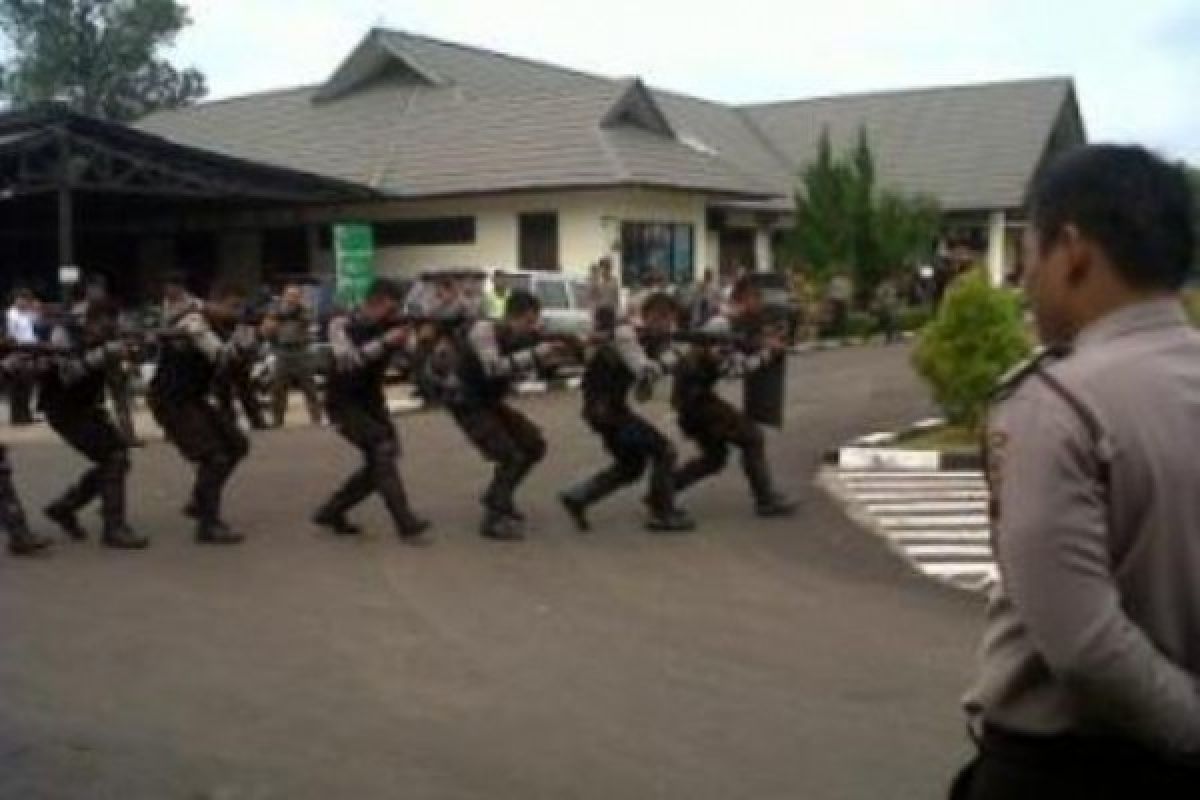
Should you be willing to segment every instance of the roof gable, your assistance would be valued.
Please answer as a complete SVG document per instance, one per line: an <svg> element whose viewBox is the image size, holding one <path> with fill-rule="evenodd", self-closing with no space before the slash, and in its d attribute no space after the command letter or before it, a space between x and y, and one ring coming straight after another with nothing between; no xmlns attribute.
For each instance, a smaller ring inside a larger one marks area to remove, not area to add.
<svg viewBox="0 0 1200 800"><path fill-rule="evenodd" d="M670 138L675 138L675 133L666 117L650 93L640 79L633 78L628 81L619 97L606 112L600 124L602 128L635 127Z"/></svg>
<svg viewBox="0 0 1200 800"><path fill-rule="evenodd" d="M447 85L446 81L428 66L405 51L395 39L378 30L373 30L346 59L326 82L313 96L313 102L329 102L340 98L380 79L390 79L397 83L430 86Z"/></svg>

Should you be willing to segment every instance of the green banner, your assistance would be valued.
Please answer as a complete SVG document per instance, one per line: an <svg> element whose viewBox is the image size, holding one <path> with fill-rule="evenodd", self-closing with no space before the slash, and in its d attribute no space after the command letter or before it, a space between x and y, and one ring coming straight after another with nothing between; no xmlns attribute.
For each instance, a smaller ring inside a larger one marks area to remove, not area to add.
<svg viewBox="0 0 1200 800"><path fill-rule="evenodd" d="M356 224L338 224L333 227L333 236L336 261L337 295L339 302L348 306L355 306L362 302L375 279L375 256L373 227L369 224Z"/></svg>

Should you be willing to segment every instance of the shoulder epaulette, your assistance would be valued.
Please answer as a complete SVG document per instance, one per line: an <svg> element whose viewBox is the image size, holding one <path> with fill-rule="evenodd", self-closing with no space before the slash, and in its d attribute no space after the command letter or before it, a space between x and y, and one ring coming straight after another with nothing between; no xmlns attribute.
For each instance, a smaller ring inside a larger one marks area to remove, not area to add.
<svg viewBox="0 0 1200 800"><path fill-rule="evenodd" d="M1021 362L1007 372L997 383L991 394L990 399L994 402L1009 396L1015 391L1031 376L1042 371L1047 364L1062 360L1070 354L1070 349L1065 346L1049 346L1040 348L1029 358Z"/></svg>

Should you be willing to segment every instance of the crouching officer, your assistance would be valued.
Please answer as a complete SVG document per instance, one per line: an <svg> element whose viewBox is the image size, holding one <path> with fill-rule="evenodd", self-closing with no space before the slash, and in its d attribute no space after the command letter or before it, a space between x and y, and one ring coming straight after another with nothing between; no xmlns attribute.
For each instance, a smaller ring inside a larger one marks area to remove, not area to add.
<svg viewBox="0 0 1200 800"><path fill-rule="evenodd" d="M89 304L81 320L61 325L54 330L51 343L64 354L54 356L42 374L40 384L40 408L50 426L67 444L87 458L92 464L77 483L44 510L45 515L73 539L84 540L88 534L78 521L77 513L96 499L100 499L103 524L102 542L109 547L124 549L143 549L149 541L129 528L126 518L126 487L130 464L128 440L114 423L104 405L104 395L111 371L128 355L125 347L118 339L117 310L106 301L95 300Z"/></svg>
<svg viewBox="0 0 1200 800"><path fill-rule="evenodd" d="M152 413L168 438L185 458L196 466L196 477L192 496L183 513L197 520L196 541L206 544L235 544L243 541L243 535L229 528L220 517L223 490L238 465L249 453L249 442L236 423L220 411L214 401L213 392L217 375L236 355L232 344L224 342L215 332L209 318L223 324L236 320L242 312L242 293L230 287L219 288L208 305L188 295L179 278L171 278L166 285L166 323L158 365L147 397Z"/></svg>
<svg viewBox="0 0 1200 800"><path fill-rule="evenodd" d="M756 341L757 348L748 354L741 347L716 344L693 344L677 368L672 400L681 430L700 447L700 453L676 471L674 482L677 491L682 492L696 483L722 471L727 463L731 444L741 449L743 469L755 501L758 515L764 517L789 516L795 511L795 503L775 491L767 460L764 435L757 423L717 395L716 385L723 378L739 379L773 364L786 347L782 339L763 335L759 322L762 308L761 292L745 277L734 285L730 315L717 315L704 326L703 333L714 335L714 341L726 336L731 343L739 335Z"/></svg>
<svg viewBox="0 0 1200 800"><path fill-rule="evenodd" d="M546 443L538 427L524 415L512 408L506 401L515 378L563 361L561 345L547 342L536 343L541 311L539 299L527 291L515 290L508 297L503 321L479 319L469 329L458 355L457 390L446 397L446 406L459 428L494 467L493 477L481 500L485 510L480 532L486 538L511 541L523 539L524 516L515 506L514 495L518 487L546 454Z"/></svg>
<svg viewBox="0 0 1200 800"><path fill-rule="evenodd" d="M393 325L391 321L399 312L403 299L401 287L387 280L379 280L372 287L361 309L348 316L335 317L330 323L329 338L335 360L326 385L326 405L329 418L339 434L362 453L363 464L314 515L313 523L344 535L358 534L362 530L347 519L346 514L374 492L379 493L403 542L424 543L423 535L430 526L429 522L413 513L396 462L400 452L399 438L387 406L384 381L393 355L410 341L408 328Z"/></svg>
<svg viewBox="0 0 1200 800"><path fill-rule="evenodd" d="M9 537L9 553L15 556L25 556L34 555L46 550L52 544L50 539L34 532L30 528L12 480L12 471L5 445L0 444L0 527ZM0 379L6 380L11 377L18 371L27 368L28 359L18 355L11 355L0 360ZM0 350L6 342L0 333Z"/></svg>
<svg viewBox="0 0 1200 800"><path fill-rule="evenodd" d="M15 556L29 556L45 551L51 544L50 539L34 532L29 528L27 520L12 481L11 467L8 460L6 447L0 444L0 527L9 535L9 553Z"/></svg>
<svg viewBox="0 0 1200 800"><path fill-rule="evenodd" d="M605 340L594 350L586 366L582 384L584 421L602 440L615 462L594 476L563 492L559 498L581 531L591 529L586 514L589 507L623 487L636 483L650 466L650 487L646 500L650 513L646 528L658 532L686 532L695 528L692 518L676 507L673 474L678 456L674 446L661 432L630 408L628 397L636 384L639 400L649 400L654 384L677 365L678 357L670 342L678 312L675 302L665 293L655 293L643 303L641 312L644 329L640 333L630 324L614 324L614 311L597 311L597 323Z"/></svg>

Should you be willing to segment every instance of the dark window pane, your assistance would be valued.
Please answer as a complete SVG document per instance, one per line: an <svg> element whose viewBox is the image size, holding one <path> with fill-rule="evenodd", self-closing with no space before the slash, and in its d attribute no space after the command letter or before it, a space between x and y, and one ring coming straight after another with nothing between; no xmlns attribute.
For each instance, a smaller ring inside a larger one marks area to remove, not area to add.
<svg viewBox="0 0 1200 800"><path fill-rule="evenodd" d="M437 218L396 220L374 223L376 245L382 247L472 244L476 241L476 222L474 217L447 217Z"/></svg>

